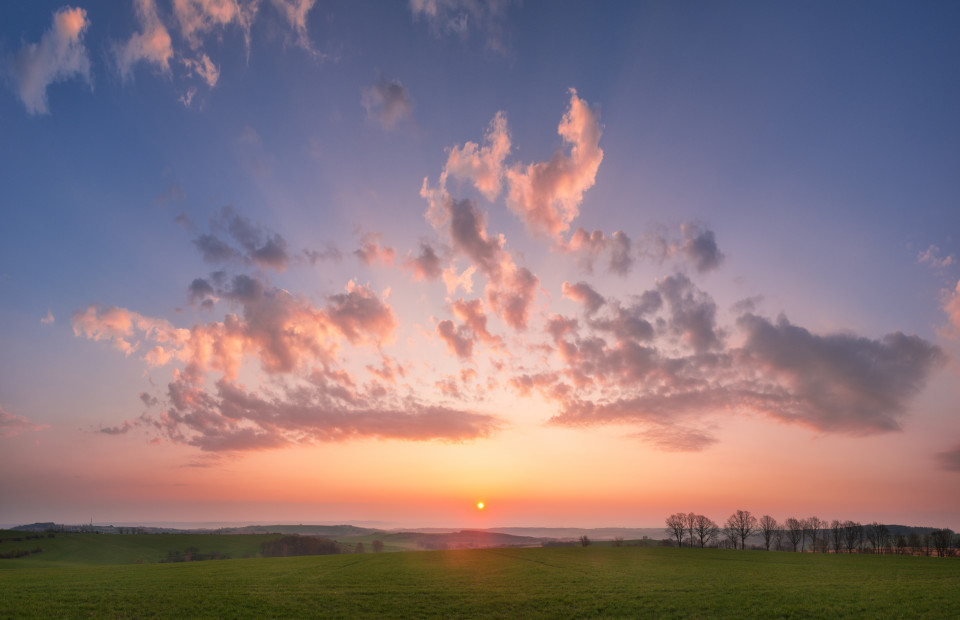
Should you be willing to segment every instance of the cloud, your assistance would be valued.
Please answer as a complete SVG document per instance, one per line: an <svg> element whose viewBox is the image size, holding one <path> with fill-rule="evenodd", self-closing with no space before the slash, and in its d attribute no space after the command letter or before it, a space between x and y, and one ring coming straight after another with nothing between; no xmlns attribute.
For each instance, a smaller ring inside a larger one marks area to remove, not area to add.
<svg viewBox="0 0 960 620"><path fill-rule="evenodd" d="M939 468L946 471L956 472L960 472L960 443L952 448L935 454L935 459Z"/></svg>
<svg viewBox="0 0 960 620"><path fill-rule="evenodd" d="M949 292L945 295L944 310L947 314L950 325L946 335L955 337L960 335L960 281L958 281L954 291Z"/></svg>
<svg viewBox="0 0 960 620"><path fill-rule="evenodd" d="M700 224L685 222L681 227L684 238L684 242L676 250L685 256L699 272L705 272L718 268L725 257L718 248L713 231L703 228Z"/></svg>
<svg viewBox="0 0 960 620"><path fill-rule="evenodd" d="M549 423L562 426L623 425L639 427L638 437L666 450L702 450L714 442L711 430L718 418L726 415L759 414L826 432L865 435L899 430L909 399L917 394L946 357L938 347L918 337L896 332L876 340L844 334L816 335L781 318L775 323L753 314L745 314L736 322L744 342L740 348L726 347L725 331L716 326L716 304L706 293L696 288L685 275L669 276L625 306L613 298L588 315L585 324L555 314L546 325L554 343L557 358L565 367L551 386L539 385L539 391L555 400L560 410ZM580 290L583 300L591 298L587 290Z"/></svg>
<svg viewBox="0 0 960 620"><path fill-rule="evenodd" d="M218 68L205 53L201 53L196 59L184 58L181 61L187 70L188 77L196 76L200 78L211 88L215 86L219 79L220 72ZM184 103L189 107L189 102Z"/></svg>
<svg viewBox="0 0 960 620"><path fill-rule="evenodd" d="M235 24L243 31L247 51L250 49L250 30L258 9L260 0L173 0L174 12L183 38L192 49L196 50L202 46L202 37L214 31Z"/></svg>
<svg viewBox="0 0 960 620"><path fill-rule="evenodd" d="M30 114L49 114L47 87L54 83L68 80L74 77L81 77L92 87L90 62L83 38L90 24L85 9L66 6L53 13L52 27L43 34L39 43L25 43L13 59L12 71L19 97Z"/></svg>
<svg viewBox="0 0 960 620"><path fill-rule="evenodd" d="M458 328L451 320L443 320L438 323L436 332L446 343L449 351L462 359L468 359L472 357L473 349L473 339L471 334L462 326Z"/></svg>
<svg viewBox="0 0 960 620"><path fill-rule="evenodd" d="M397 326L397 320L391 308L377 297L369 287L355 285L352 281L348 284L347 293L329 296L331 303L327 308L326 313L330 321L351 344L366 343L373 343L379 346L391 342L394 338L394 332Z"/></svg>
<svg viewBox="0 0 960 620"><path fill-rule="evenodd" d="M562 283L562 296L583 304L588 315L596 313L601 308L605 302L604 298L585 282L580 282L572 285L566 281Z"/></svg>
<svg viewBox="0 0 960 620"><path fill-rule="evenodd" d="M0 405L0 438L8 438L13 437L25 432L38 431L50 427L47 425L38 425L31 423L26 417L6 412Z"/></svg>
<svg viewBox="0 0 960 620"><path fill-rule="evenodd" d="M511 150L511 140L507 126L506 115L499 111L492 120L484 137L484 147L468 140L461 148L456 146L450 149L441 177L440 184L445 187L448 176L460 180L469 180L474 186L487 200L492 201L499 195L504 171L504 160Z"/></svg>
<svg viewBox="0 0 960 620"><path fill-rule="evenodd" d="M387 81L385 77L381 76L376 83L363 91L361 98L361 104L365 108L368 118L379 123L384 130L388 131L394 129L397 124L412 120L413 103L406 88L397 80Z"/></svg>
<svg viewBox="0 0 960 620"><path fill-rule="evenodd" d="M366 233L361 240L362 247L354 251L354 255L367 266L377 263L381 263L388 266L393 266L396 256L396 252L394 248L380 245L381 233Z"/></svg>
<svg viewBox="0 0 960 620"><path fill-rule="evenodd" d="M558 127L558 132L565 144L570 146L569 156L558 150L548 161L534 163L524 166L517 164L506 171L508 186L507 205L520 217L530 231L555 237L569 229L569 225L578 215L584 192L594 185L596 174L603 157L603 150L598 146L602 130L595 112L572 89L569 106Z"/></svg>
<svg viewBox="0 0 960 620"><path fill-rule="evenodd" d="M754 370L759 391L768 405L760 406L769 416L802 423L822 431L867 434L901 429L899 421L906 412L906 401L921 391L928 377L946 358L940 348L918 337L895 332L875 340L843 334L820 336L791 324L782 315L775 324L755 315L746 314L737 321L746 336L745 344L738 354L739 360Z"/></svg>
<svg viewBox="0 0 960 620"><path fill-rule="evenodd" d="M942 257L940 255L940 248L935 245L930 245L927 249L918 253L917 262L921 264L925 264L938 271L942 271L954 264L956 260L952 254Z"/></svg>
<svg viewBox="0 0 960 620"><path fill-rule="evenodd" d="M446 35L454 35L466 40L476 30L484 39L485 47L499 54L505 55L508 51L506 25L508 24L507 11L513 0L410 0L410 9L415 19L425 18L437 36Z"/></svg>
<svg viewBox="0 0 960 620"><path fill-rule="evenodd" d="M158 15L155 0L134 0L134 5L140 30L132 35L125 43L114 45L113 52L122 79L127 81L131 76L134 65L142 61L155 65L164 73L170 74L170 61L174 54L170 35Z"/></svg>
<svg viewBox="0 0 960 620"><path fill-rule="evenodd" d="M52 312L48 310L47 315L40 319L40 323L45 325L49 324L53 324L55 322L55 318Z"/></svg>
<svg viewBox="0 0 960 620"><path fill-rule="evenodd" d="M315 54L307 31L307 15L313 7L317 0L270 0L273 5L285 19L296 35L296 41L299 46L305 50Z"/></svg>
<svg viewBox="0 0 960 620"><path fill-rule="evenodd" d="M443 272L440 259L431 245L421 241L419 254L415 257L408 255L404 262L404 266L412 271L413 279L419 281L427 280L431 281L440 278Z"/></svg>
<svg viewBox="0 0 960 620"><path fill-rule="evenodd" d="M291 261L286 240L280 235L272 232L240 215L231 206L224 206L210 221L212 232L203 234L193 240L205 261L214 264L237 262L244 264L254 264L259 267L272 269L278 272L284 271ZM217 233L225 233L240 247L235 247L218 236Z"/></svg>

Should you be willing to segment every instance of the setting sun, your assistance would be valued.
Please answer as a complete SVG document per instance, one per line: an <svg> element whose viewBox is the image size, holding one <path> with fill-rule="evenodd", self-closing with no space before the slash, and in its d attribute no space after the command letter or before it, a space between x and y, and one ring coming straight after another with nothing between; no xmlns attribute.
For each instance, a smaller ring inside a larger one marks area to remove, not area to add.
<svg viewBox="0 0 960 620"><path fill-rule="evenodd" d="M485 507L483 502L478 502L477 505L478 510L483 510L484 508Z"/></svg>

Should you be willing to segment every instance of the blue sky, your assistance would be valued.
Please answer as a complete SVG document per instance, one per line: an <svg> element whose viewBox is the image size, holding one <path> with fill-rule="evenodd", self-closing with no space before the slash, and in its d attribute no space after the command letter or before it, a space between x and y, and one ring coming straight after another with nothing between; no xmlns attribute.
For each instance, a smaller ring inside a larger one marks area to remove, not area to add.
<svg viewBox="0 0 960 620"><path fill-rule="evenodd" d="M88 503L116 520L141 520L158 509L124 491L147 480L186 517L228 519L238 499L255 518L346 519L464 522L459 509L484 493L496 524L654 524L675 510L819 511L821 516L925 522L955 518L960 506L940 492L960 468L955 355L960 324L960 176L959 10L953 3L532 3L431 0L341 3L304 0L138 0L133 2L9 3L0 8L0 180L5 241L0 248L0 408L3 469L34 472L0 490L23 499L0 522L86 516ZM348 473L327 502L308 501L295 490L310 462ZM757 482L714 495L696 475L704 466L732 473L760 462L773 463ZM677 497L656 484L623 500L621 491L639 472L675 471L689 494ZM889 484L916 506L880 496L845 496L842 487ZM847 471L825 494L791 471ZM394 467L404 492L383 494L376 480ZM573 453L583 464L570 486L559 480ZM60 502L47 499L70 471L76 478ZM411 482L440 463L450 474L438 481ZM257 472L255 485L224 482L236 472ZM556 511L589 496L599 509ZM873 472L877 450L894 456Z"/></svg>

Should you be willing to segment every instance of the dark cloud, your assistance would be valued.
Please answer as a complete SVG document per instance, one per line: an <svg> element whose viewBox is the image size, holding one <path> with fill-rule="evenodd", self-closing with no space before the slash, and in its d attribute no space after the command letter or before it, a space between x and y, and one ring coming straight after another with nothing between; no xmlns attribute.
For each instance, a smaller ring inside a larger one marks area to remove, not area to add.
<svg viewBox="0 0 960 620"><path fill-rule="evenodd" d="M353 344L368 342L381 343L390 339L397 325L397 321L392 309L376 296L370 288L363 286L351 286L347 293L329 296L330 304L326 310L330 322L338 328L345 338Z"/></svg>
<svg viewBox="0 0 960 620"><path fill-rule="evenodd" d="M368 118L377 121L384 130L391 130L399 123L411 120L414 105L406 88L397 80L387 80L384 76L380 76L376 83L363 91L361 99L361 103L366 111Z"/></svg>
<svg viewBox="0 0 960 620"><path fill-rule="evenodd" d="M565 297L583 304L587 314L590 315L595 313L605 304L605 299L591 287L588 283L582 281L575 284L570 284L567 282L562 282L562 293Z"/></svg>
<svg viewBox="0 0 960 620"><path fill-rule="evenodd" d="M960 472L960 443L954 447L948 450L940 452L935 455L935 459L940 469L947 471Z"/></svg>
<svg viewBox="0 0 960 620"><path fill-rule="evenodd" d="M782 315L775 324L757 315L746 314L737 321L747 340L739 354L740 361L756 371L758 382L769 382L763 391L774 406L764 408L773 417L804 423L820 430L864 434L900 429L899 419L906 413L906 401L921 390L932 371L944 361L945 357L940 348L918 337L896 332L875 340L843 334L820 336L792 324Z"/></svg>
<svg viewBox="0 0 960 620"><path fill-rule="evenodd" d="M237 214L231 206L224 206L211 220L211 232L201 235L193 242L201 252L204 260L213 264L236 262L255 265L262 268L269 268L279 272L285 270L291 260L285 239L278 234L269 232L264 228ZM239 248L222 239L217 233L226 233Z"/></svg>
<svg viewBox="0 0 960 620"><path fill-rule="evenodd" d="M405 265L412 270L414 279L417 280L427 280L432 281L438 279L442 274L441 260L432 246L427 243L420 242L420 252L416 257L408 256Z"/></svg>
<svg viewBox="0 0 960 620"><path fill-rule="evenodd" d="M142 424L152 428L171 441L193 445L205 451L220 452L260 450L314 442L335 442L362 439L388 439L414 441L465 441L487 437L500 428L500 421L493 416L439 406L426 405L414 399L399 399L387 392L356 393L338 383L334 373L314 377L310 385L282 391L271 396L262 396L223 380L217 382L216 393L208 393L199 385L180 375L169 386L170 409L160 418L144 417Z"/></svg>
<svg viewBox="0 0 960 620"><path fill-rule="evenodd" d="M437 324L437 333L446 343L450 351L462 359L468 359L472 357L473 347L473 342L472 335L468 333L461 327L457 328L451 320L443 320Z"/></svg>
<svg viewBox="0 0 960 620"><path fill-rule="evenodd" d="M687 222L681 227L684 238L683 244L679 248L679 252L687 258L700 273L718 268L725 258L718 248L713 231L705 228L699 224Z"/></svg>
<svg viewBox="0 0 960 620"><path fill-rule="evenodd" d="M253 304L259 301L263 296L266 290L264 284L257 279L245 274L239 274L233 278L229 288L221 290L220 294L226 298L244 304Z"/></svg>
<svg viewBox="0 0 960 620"><path fill-rule="evenodd" d="M323 250L312 250L308 249L303 251L303 254L312 266L319 262L329 261L338 262L342 260L342 253L337 247L332 244L327 244Z"/></svg>
<svg viewBox="0 0 960 620"><path fill-rule="evenodd" d="M658 284L657 290L666 301L670 312L669 325L672 332L679 337L697 353L703 353L721 346L721 335L716 326L716 304L710 296L696 288L688 278L680 273L666 278Z"/></svg>
<svg viewBox="0 0 960 620"><path fill-rule="evenodd" d="M488 239L485 228L485 217L474 201L468 199L460 200L449 199L446 203L450 219L450 232L454 247L462 252L474 262L488 278L499 280L500 272L500 262L503 242L500 238Z"/></svg>

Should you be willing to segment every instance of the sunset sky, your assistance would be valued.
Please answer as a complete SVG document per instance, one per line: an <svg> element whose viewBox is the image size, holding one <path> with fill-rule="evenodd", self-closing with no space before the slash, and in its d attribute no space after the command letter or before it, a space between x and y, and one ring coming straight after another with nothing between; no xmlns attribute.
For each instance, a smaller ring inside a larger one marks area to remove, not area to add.
<svg viewBox="0 0 960 620"><path fill-rule="evenodd" d="M960 527L960 4L953 2L603 2L231 0L80 0L75 3L0 2L0 523L240 522L371 523L394 526L660 526L673 511L697 511L722 522L736 508L769 515Z"/></svg>

